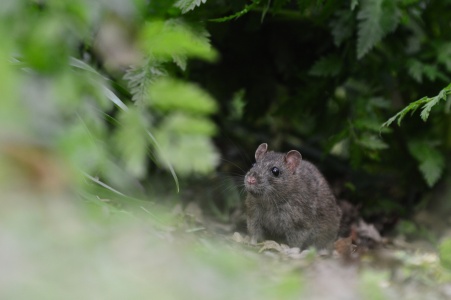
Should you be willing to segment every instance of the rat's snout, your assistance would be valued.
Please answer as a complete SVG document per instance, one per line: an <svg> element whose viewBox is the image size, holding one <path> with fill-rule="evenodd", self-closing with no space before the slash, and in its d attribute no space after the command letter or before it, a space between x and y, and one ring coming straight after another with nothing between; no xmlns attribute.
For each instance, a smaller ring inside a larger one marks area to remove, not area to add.
<svg viewBox="0 0 451 300"><path fill-rule="evenodd" d="M248 176L246 179L246 183L250 185L252 185L256 184L257 181L255 177L253 176Z"/></svg>

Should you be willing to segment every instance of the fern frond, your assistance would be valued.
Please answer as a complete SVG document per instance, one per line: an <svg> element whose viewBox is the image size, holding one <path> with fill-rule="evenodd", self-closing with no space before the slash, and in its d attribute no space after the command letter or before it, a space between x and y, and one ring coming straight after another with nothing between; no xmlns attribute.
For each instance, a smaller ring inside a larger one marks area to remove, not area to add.
<svg viewBox="0 0 451 300"><path fill-rule="evenodd" d="M441 71L439 69L436 65L430 64L425 64L424 67L424 73L428 78L431 81L435 81L437 78L448 82L450 81L450 78L445 74Z"/></svg>
<svg viewBox="0 0 451 300"><path fill-rule="evenodd" d="M400 125L402 120L406 114L410 112L413 114L418 108L422 107L422 111L420 115L423 121L427 121L429 115L432 108L436 105L442 100L447 101L449 96L451 95L451 83L446 87L440 91L438 95L431 98L427 97L424 97L418 100L411 103L399 112L384 123L383 122L382 127L386 127L390 126L393 122L397 120L398 125Z"/></svg>
<svg viewBox="0 0 451 300"><path fill-rule="evenodd" d="M330 26L331 30L334 40L335 46L341 46L342 42L348 39L353 35L354 25L354 17L352 11L346 10L340 10L335 14L335 18L331 21Z"/></svg>
<svg viewBox="0 0 451 300"><path fill-rule="evenodd" d="M382 150L388 148L388 145L375 135L371 134L369 134L363 136L355 142L361 146L370 150Z"/></svg>
<svg viewBox="0 0 451 300"><path fill-rule="evenodd" d="M156 82L152 86L149 93L151 99L148 103L161 111L169 111L167 112L178 110L197 115L207 115L216 111L217 105L213 98L205 91L197 85L192 83L188 83L178 80L166 78Z"/></svg>
<svg viewBox="0 0 451 300"><path fill-rule="evenodd" d="M192 10L198 6L199 6L202 4L206 3L206 0L178 0L174 5L174 6L180 8L183 15L184 14Z"/></svg>
<svg viewBox="0 0 451 300"><path fill-rule="evenodd" d="M395 1L389 0L363 0L360 6L361 8L357 16L359 23L357 47L357 58L360 59L368 53L377 43L381 41L384 36L390 32L396 29L400 19L400 13Z"/></svg>
<svg viewBox="0 0 451 300"><path fill-rule="evenodd" d="M180 27L184 28L191 33L194 38L198 41L204 45L211 45L210 38L210 33L206 29L204 25L200 23L188 23L181 19L172 19L167 21L166 22L167 26ZM180 53L176 54L172 54L173 61L182 71L186 71L187 62L188 58L186 54Z"/></svg>
<svg viewBox="0 0 451 300"><path fill-rule="evenodd" d="M246 14L258 5L260 4L260 0L254 0L252 4L248 5L245 6L243 10L239 11L232 15L220 18L211 19L208 21L215 22L225 22L234 19L236 19Z"/></svg>
<svg viewBox="0 0 451 300"><path fill-rule="evenodd" d="M423 121L427 121L428 118L431 110L433 106L437 105L441 100L447 101L448 99L448 95L450 95L451 93L451 84L446 87L446 88L439 92L440 93L436 96L431 98L428 98L426 104L423 105L422 111L420 115Z"/></svg>
<svg viewBox="0 0 451 300"><path fill-rule="evenodd" d="M334 76L338 75L342 68L342 61L338 56L334 55L329 55L324 57L323 57L316 61L312 68L310 69L309 73L310 75L326 77L329 76Z"/></svg>
<svg viewBox="0 0 451 300"><path fill-rule="evenodd" d="M436 149L430 142L422 140L416 140L409 142L408 147L410 153L418 162L418 168L429 187L432 187L440 178L444 170L445 166L445 160L443 154Z"/></svg>
<svg viewBox="0 0 451 300"><path fill-rule="evenodd" d="M393 122L397 120L398 127L399 126L400 126L402 120L408 112L414 113L420 106L427 102L428 97L424 97L420 99L411 103L388 120L384 123L383 122L382 127L386 127L390 126Z"/></svg>
<svg viewBox="0 0 451 300"><path fill-rule="evenodd" d="M416 81L419 83L421 83L423 78L423 65L420 61L415 59L412 59L407 62L408 66L408 72L411 77Z"/></svg>
<svg viewBox="0 0 451 300"><path fill-rule="evenodd" d="M218 57L218 53L211 46L208 36L203 28L186 22L180 19L173 19L166 21L156 20L147 23L143 28L141 35L142 42L141 45L148 55L162 61L170 60L175 55L182 55L189 58L193 57L209 61L213 61Z"/></svg>
<svg viewBox="0 0 451 300"><path fill-rule="evenodd" d="M383 33L380 24L380 20L382 13L382 0L365 0L362 4L360 10L358 14L358 19L360 20L358 34L357 51L357 55L358 59L362 58L375 44L381 40Z"/></svg>
<svg viewBox="0 0 451 300"><path fill-rule="evenodd" d="M167 76L167 71L163 67L161 63L151 59L147 59L141 66L133 66L125 73L124 79L128 81L128 87L132 95L132 100L139 106L143 106L147 101L149 86L156 80L162 77Z"/></svg>

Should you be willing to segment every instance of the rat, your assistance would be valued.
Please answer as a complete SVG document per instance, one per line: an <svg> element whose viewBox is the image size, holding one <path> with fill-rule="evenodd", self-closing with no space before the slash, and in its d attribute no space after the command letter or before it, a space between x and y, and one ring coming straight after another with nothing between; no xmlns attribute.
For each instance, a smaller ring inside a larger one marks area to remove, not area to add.
<svg viewBox="0 0 451 300"><path fill-rule="evenodd" d="M318 250L332 250L334 241L337 237L341 216L341 210L326 180L319 170L311 163L302 159L302 155L298 151L294 150L284 153L268 151L268 144L262 143L255 152L255 163L245 176L244 183L247 194L246 201L247 226L251 243L255 244L264 239L270 239L285 243L292 247L298 247L302 250L313 246Z"/></svg>

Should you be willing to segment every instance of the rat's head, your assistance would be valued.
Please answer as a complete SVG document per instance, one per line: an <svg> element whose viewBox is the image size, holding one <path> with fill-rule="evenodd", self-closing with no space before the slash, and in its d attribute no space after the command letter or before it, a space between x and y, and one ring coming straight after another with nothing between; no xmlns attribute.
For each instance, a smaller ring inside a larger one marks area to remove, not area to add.
<svg viewBox="0 0 451 300"><path fill-rule="evenodd" d="M257 149L255 153L255 159L256 161L246 175L244 180L246 191L254 196L259 197L271 196L273 198L280 194L283 191L288 188L290 182L294 182L291 178L296 172L297 168L301 162L302 158L301 154L298 151L292 150L285 154L271 151L268 152L268 145L263 142Z"/></svg>

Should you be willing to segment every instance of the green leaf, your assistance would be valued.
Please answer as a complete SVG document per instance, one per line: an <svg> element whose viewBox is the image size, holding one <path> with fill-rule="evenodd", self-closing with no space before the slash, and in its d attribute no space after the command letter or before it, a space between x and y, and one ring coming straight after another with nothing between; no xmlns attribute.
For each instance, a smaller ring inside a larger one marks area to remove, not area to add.
<svg viewBox="0 0 451 300"><path fill-rule="evenodd" d="M342 68L342 61L338 56L334 55L329 55L324 57L323 57L316 61L312 68L310 69L309 73L310 75L326 77L330 76L334 76L338 75Z"/></svg>
<svg viewBox="0 0 451 300"><path fill-rule="evenodd" d="M362 58L374 45L382 39L383 34L382 29L380 25L380 20L382 13L382 0L363 0L362 3L361 8L358 14L358 19L360 20L358 33L357 54L358 59Z"/></svg>
<svg viewBox="0 0 451 300"><path fill-rule="evenodd" d="M430 81L434 81L438 78L443 80L449 82L449 77L439 70L437 66L435 65L429 64L425 64L423 68L424 68L424 73L428 78Z"/></svg>
<svg viewBox="0 0 451 300"><path fill-rule="evenodd" d="M192 10L196 7L202 5L200 4L206 3L206 0L179 0L173 5L176 7L180 8L183 14L187 13L187 12Z"/></svg>
<svg viewBox="0 0 451 300"><path fill-rule="evenodd" d="M193 134L205 136L213 136L216 132L216 128L213 122L206 118L198 117L194 117L186 114L180 113L173 113L165 119L163 126L169 131L178 134L182 135L187 134Z"/></svg>
<svg viewBox="0 0 451 300"><path fill-rule="evenodd" d="M419 165L419 169L423 175L423 176L429 187L431 187L435 185L435 184L440 178L443 172L444 166L444 160L443 156L433 156L435 157L430 157L423 162Z"/></svg>
<svg viewBox="0 0 451 300"><path fill-rule="evenodd" d="M242 119L244 113L245 105L246 105L245 96L246 92L245 89L241 89L234 93L231 103L230 110L230 118L234 120L238 120Z"/></svg>
<svg viewBox="0 0 451 300"><path fill-rule="evenodd" d="M448 99L448 95L450 95L451 93L451 83L447 88L443 89L437 96L431 98L427 98L427 103L422 107L422 111L420 115L423 120L423 121L427 121L428 118L431 110L433 106L437 105L441 100L447 101Z"/></svg>
<svg viewBox="0 0 451 300"><path fill-rule="evenodd" d="M170 171L171 175L172 175L176 185L177 191L178 192L180 191L180 187L178 178L173 166L171 164L168 160L163 152L161 147L160 145L152 133L148 130L146 132L152 142L158 153L160 153L160 160L165 167L166 168Z"/></svg>
<svg viewBox="0 0 451 300"><path fill-rule="evenodd" d="M351 10L354 10L357 6L359 4L359 0L352 0L350 6Z"/></svg>
<svg viewBox="0 0 451 300"><path fill-rule="evenodd" d="M187 83L173 79L167 78L159 80L152 85L149 90L149 104L158 109L164 111L169 111L178 110L195 114L199 114L203 115L215 112L217 108L216 103L210 95L198 86L191 83Z"/></svg>
<svg viewBox="0 0 451 300"><path fill-rule="evenodd" d="M429 187L435 186L435 184L440 178L443 172L445 165L445 160L443 154L436 149L434 147L430 142L422 140L415 140L408 143L408 147L409 151L412 155L419 163L418 167L422 175Z"/></svg>
<svg viewBox="0 0 451 300"><path fill-rule="evenodd" d="M374 135L365 135L358 140L357 139L357 143L363 147L364 147L371 150L382 150L388 148L388 145L381 140L381 139Z"/></svg>
<svg viewBox="0 0 451 300"><path fill-rule="evenodd" d="M34 69L46 72L54 72L67 66L67 61L69 57L69 53L68 46L64 38L66 33L65 30L65 26L62 26L66 20L62 20L62 16L44 19L36 24L34 24L31 36L27 42L30 43L23 48L23 52L24 60Z"/></svg>
<svg viewBox="0 0 451 300"><path fill-rule="evenodd" d="M158 59L165 60L171 59L174 55L179 56L193 57L203 59L209 61L213 61L217 58L218 54L210 45L209 41L202 35L197 32L191 27L185 23L179 20L172 20L168 21L153 21L146 24L143 29L141 35L141 44L150 57L154 57Z"/></svg>
<svg viewBox="0 0 451 300"><path fill-rule="evenodd" d="M399 126L400 126L402 120L408 112L415 112L421 105L427 101L427 97L424 97L420 99L411 103L406 107L388 120L384 123L382 125L383 127L387 127L391 125L393 122L397 120L398 127Z"/></svg>
<svg viewBox="0 0 451 300"><path fill-rule="evenodd" d="M125 73L124 79L128 81L128 87L132 95L132 100L139 106L143 106L147 102L148 96L149 86L153 83L159 78L167 76L167 71L163 67L161 63L155 60L146 59L142 65L138 66L133 66Z"/></svg>
<svg viewBox="0 0 451 300"><path fill-rule="evenodd" d="M107 151L102 143L98 142L102 136L101 132L95 130L96 126L92 126L90 120L85 115L77 117L79 122L77 122L65 128L65 133L58 141L58 148L66 157L74 167L88 173L95 173L99 172L108 156Z"/></svg>
<svg viewBox="0 0 451 300"><path fill-rule="evenodd" d="M155 132L155 137L158 141L160 145L160 149L157 152L160 161L165 162L169 162L180 175L185 176L194 173L206 174L214 170L219 161L219 157L211 141L208 137L202 135L188 134L180 134L172 131L171 125L166 126L165 124Z"/></svg>
<svg viewBox="0 0 451 300"><path fill-rule="evenodd" d="M412 59L407 62L408 66L408 72L411 77L419 83L423 82L422 81L423 69L423 65L420 61L415 59Z"/></svg>
<svg viewBox="0 0 451 300"><path fill-rule="evenodd" d="M335 18L331 21L330 26L332 34L334 38L334 42L336 46L340 46L344 41L352 37L354 28L354 16L352 11L346 10L339 10L336 14Z"/></svg>
<svg viewBox="0 0 451 300"><path fill-rule="evenodd" d="M121 110L119 114L119 125L115 133L114 138L119 151L125 164L126 169L133 175L139 178L144 176L146 172L146 158L148 150L149 140L147 137L146 130L148 126L147 121L139 110L135 107L127 110Z"/></svg>
<svg viewBox="0 0 451 300"><path fill-rule="evenodd" d="M437 105L441 100L448 101L449 96L451 93L451 84L450 84L442 90L441 90L437 96L431 98L427 97L424 97L418 100L411 103L406 107L399 112L388 120L382 125L384 127L389 126L396 120L398 120L398 125L400 125L402 120L406 114L410 112L413 113L420 107L422 106L422 111L420 115L423 121L427 121L431 110L433 106Z"/></svg>
<svg viewBox="0 0 451 300"><path fill-rule="evenodd" d="M389 100L382 97L371 97L368 102L368 106L377 108L387 109L391 107L391 103Z"/></svg>
<svg viewBox="0 0 451 300"><path fill-rule="evenodd" d="M187 57L184 55L173 55L173 60L176 65L183 71L186 71L187 63Z"/></svg>
<svg viewBox="0 0 451 300"><path fill-rule="evenodd" d="M363 0L360 6L360 10L357 16L359 23L357 47L357 58L360 59L368 53L377 43L381 41L384 36L390 32L395 30L400 20L400 14L395 1L389 0Z"/></svg>
<svg viewBox="0 0 451 300"><path fill-rule="evenodd" d="M445 66L447 71L450 72L451 72L451 42L447 42L439 46L437 50L438 54L437 55L437 61Z"/></svg>

